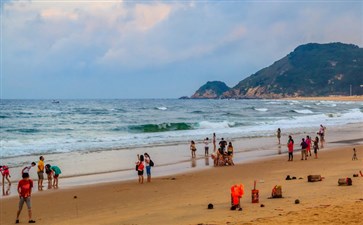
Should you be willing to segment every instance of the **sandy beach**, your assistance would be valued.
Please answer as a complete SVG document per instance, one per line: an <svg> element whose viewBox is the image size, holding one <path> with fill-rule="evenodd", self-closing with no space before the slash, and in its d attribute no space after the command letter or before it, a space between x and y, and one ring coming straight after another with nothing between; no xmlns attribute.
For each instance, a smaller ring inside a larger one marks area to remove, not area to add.
<svg viewBox="0 0 363 225"><path fill-rule="evenodd" d="M40 224L214 224L361 224L363 207L363 177L352 177L356 173L363 169L362 157L363 153L363 146L352 143L347 146L330 149L326 148L319 152L319 159L314 159L310 157L306 160L301 161L299 152L295 153L294 162L288 162L286 154L229 167L220 167L153 179L151 183L139 184L135 181L113 182L95 185L82 186L34 193L32 198L33 206L33 218ZM1 198L1 224L14 224L18 201L17 197ZM230 211L230 187L234 184L242 184L245 188L245 194L241 201L243 211ZM255 179L257 183L257 188L260 192L260 204L251 204L251 191ZM282 185L283 199L269 199L273 185ZM353 181L353 186L338 186L338 178L351 177ZM307 176L316 174L326 177L323 181L312 183L307 181ZM352 147L357 149L358 161L352 161ZM20 219L23 224L28 221L25 207ZM285 180L287 175L299 178L295 180ZM211 211L206 208L209 202L215 206ZM296 199L300 199L300 204L294 203Z"/></svg>
<svg viewBox="0 0 363 225"><path fill-rule="evenodd" d="M310 100L327 101L363 101L363 97L362 95L344 96L336 95L332 95L334 96L315 97L301 97L289 98L285 98L283 99L296 100Z"/></svg>

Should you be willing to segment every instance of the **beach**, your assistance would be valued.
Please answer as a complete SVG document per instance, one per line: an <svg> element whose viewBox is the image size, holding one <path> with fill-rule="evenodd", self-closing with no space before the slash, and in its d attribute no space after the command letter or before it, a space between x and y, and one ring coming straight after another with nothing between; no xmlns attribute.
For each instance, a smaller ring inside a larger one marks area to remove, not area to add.
<svg viewBox="0 0 363 225"><path fill-rule="evenodd" d="M138 184L135 176L135 180L106 182L98 184L74 186L62 189L62 178L60 182L61 189L36 192L32 196L33 210L33 218L40 224L216 224L360 224L362 220L363 202L363 177L352 177L363 168L362 158L363 154L363 146L360 139L338 140L339 146L325 148L320 151L318 160L311 157L306 160L300 160L300 152L295 152L293 162L288 162L285 154L266 157L228 167L219 167L186 172L154 178L151 183ZM18 199L15 195L1 199L1 224L14 224L17 207ZM235 184L243 184L245 193L241 200L243 211L230 211L230 187ZM269 199L272 188L276 185L282 185L283 199ZM256 179L260 195L258 204L251 204L251 190ZM338 178L352 178L353 186L338 186ZM307 182L307 175L320 175L325 178L320 182ZM24 224L27 220L26 207L25 206L20 219ZM352 161L352 147L357 149L358 160ZM287 175L296 176L297 180L285 180ZM209 202L215 206L211 211L206 208ZM295 204L296 199L300 199L300 204ZM335 146L328 141L327 145ZM262 203L266 207L260 207Z"/></svg>

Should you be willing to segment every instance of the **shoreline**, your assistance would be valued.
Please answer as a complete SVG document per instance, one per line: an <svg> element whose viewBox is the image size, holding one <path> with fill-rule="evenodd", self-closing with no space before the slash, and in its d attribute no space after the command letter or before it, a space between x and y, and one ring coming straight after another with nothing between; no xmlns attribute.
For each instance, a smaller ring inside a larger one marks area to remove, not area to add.
<svg viewBox="0 0 363 225"><path fill-rule="evenodd" d="M337 95L334 95L330 96L326 96L308 97L291 97L281 98L281 100L306 100L323 101L363 101L363 95L344 96Z"/></svg>
<svg viewBox="0 0 363 225"><path fill-rule="evenodd" d="M353 145L357 149L358 161L351 161L353 144L346 144L342 146L322 149L319 153L319 160L309 157L307 161L300 161L300 155L297 151L293 162L287 162L287 155L275 155L271 157L243 163L228 167L221 167L153 178L152 183L137 184L136 178L132 181L119 181L63 188L61 183L60 189L33 193L33 218L40 224L154 224L283 224L321 224L321 221L329 221L329 224L341 224L343 220L351 224L359 224L359 218L363 205L363 192L363 177L353 178L352 174L362 170L363 145ZM0 200L2 208L1 212L2 224L13 224L17 207L17 198L11 196ZM241 201L243 211L229 211L230 202L229 191L230 186L240 183L244 184L245 194ZM282 185L284 199L268 199L273 185ZM260 203L252 204L250 195L254 180L257 180L257 187L260 191ZM350 176L353 180L353 186L339 187L337 183L338 178ZM306 177L311 174L320 174L326 178L322 182L308 183ZM347 213L343 218L334 217L336 209ZM286 175L304 178L290 181L285 180ZM26 221L26 210L22 210L21 221ZM206 207L211 202L214 206L214 210L207 210ZM295 199L299 199L301 204L294 204ZM266 205L261 209L260 204Z"/></svg>

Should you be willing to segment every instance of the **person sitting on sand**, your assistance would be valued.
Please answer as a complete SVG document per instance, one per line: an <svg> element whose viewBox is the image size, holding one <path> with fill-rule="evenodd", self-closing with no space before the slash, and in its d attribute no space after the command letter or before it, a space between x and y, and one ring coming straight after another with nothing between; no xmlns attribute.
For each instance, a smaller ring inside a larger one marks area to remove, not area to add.
<svg viewBox="0 0 363 225"><path fill-rule="evenodd" d="M139 184L143 184L144 179L143 175L144 171L144 156L142 155L137 155L138 159L138 162L136 162L136 166L138 174L139 180L138 178Z"/></svg>
<svg viewBox="0 0 363 225"><path fill-rule="evenodd" d="M314 142L313 140L313 144L315 159L319 158L318 157L318 154L317 153L319 149L319 139L316 135Z"/></svg>
<svg viewBox="0 0 363 225"><path fill-rule="evenodd" d="M287 144L288 150L288 154L289 158L288 161L293 161L293 156L294 144L294 140L293 140L291 135L289 135L288 143Z"/></svg>
<svg viewBox="0 0 363 225"><path fill-rule="evenodd" d="M1 166L0 167L0 171L2 175L2 184L5 185L5 178L8 182L9 186L11 185L11 181L10 181L9 177L11 177L9 169L9 167L5 165Z"/></svg>

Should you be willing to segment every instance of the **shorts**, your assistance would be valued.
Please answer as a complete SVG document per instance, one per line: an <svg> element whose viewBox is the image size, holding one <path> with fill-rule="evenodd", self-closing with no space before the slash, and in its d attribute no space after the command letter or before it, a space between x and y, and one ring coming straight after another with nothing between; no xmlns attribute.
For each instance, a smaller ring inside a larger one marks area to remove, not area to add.
<svg viewBox="0 0 363 225"><path fill-rule="evenodd" d="M10 174L9 170L4 170L3 172L3 176L9 176Z"/></svg>
<svg viewBox="0 0 363 225"><path fill-rule="evenodd" d="M144 172L143 170L141 171L138 170L138 174L139 176L143 176Z"/></svg>
<svg viewBox="0 0 363 225"><path fill-rule="evenodd" d="M146 170L147 176L151 176L151 166L146 166Z"/></svg>
<svg viewBox="0 0 363 225"><path fill-rule="evenodd" d="M57 178L59 177L59 174L53 174L55 175L52 177Z"/></svg>
<svg viewBox="0 0 363 225"><path fill-rule="evenodd" d="M40 179L44 179L44 174L42 170L41 172L37 172L39 180Z"/></svg>
<svg viewBox="0 0 363 225"><path fill-rule="evenodd" d="M19 211L23 209L22 208L25 201L26 204L28 209L30 210L31 208L31 197L23 198L25 197L20 197L19 204Z"/></svg>

